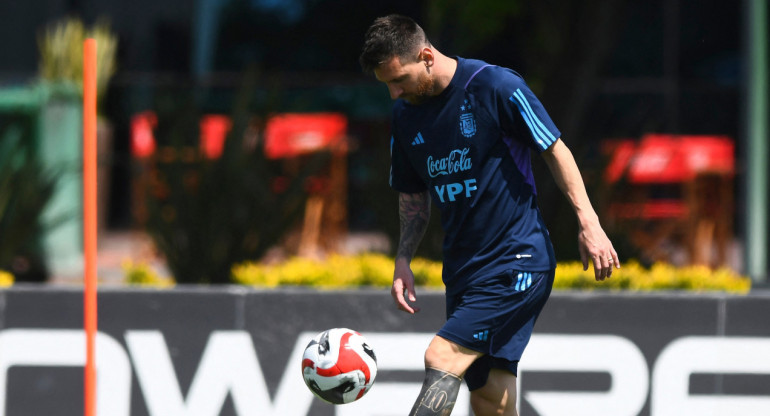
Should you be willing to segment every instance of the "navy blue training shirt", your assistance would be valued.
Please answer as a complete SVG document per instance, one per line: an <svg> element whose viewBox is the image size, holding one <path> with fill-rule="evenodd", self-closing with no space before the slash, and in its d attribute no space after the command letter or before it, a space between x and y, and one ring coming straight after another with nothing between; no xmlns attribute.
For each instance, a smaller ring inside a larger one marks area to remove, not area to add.
<svg viewBox="0 0 770 416"><path fill-rule="evenodd" d="M448 87L439 95L415 106L400 99L395 102L393 112L391 150L391 187L399 192L414 193L429 190L433 203L440 209L442 226L445 232L443 248L443 279L448 294L455 294L477 280L501 274L510 269L521 271L546 271L555 268L555 259L548 233L537 206L535 184L531 168L530 149L541 152L549 148L561 135L539 101L516 72L476 60L457 58L457 69Z"/></svg>

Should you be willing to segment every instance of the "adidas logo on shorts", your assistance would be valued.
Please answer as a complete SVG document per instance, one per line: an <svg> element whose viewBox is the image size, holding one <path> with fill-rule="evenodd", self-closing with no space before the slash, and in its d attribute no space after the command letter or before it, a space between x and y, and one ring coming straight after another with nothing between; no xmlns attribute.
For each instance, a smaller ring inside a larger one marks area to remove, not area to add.
<svg viewBox="0 0 770 416"><path fill-rule="evenodd" d="M473 334L473 338L478 340L481 341L487 341L488 339L489 334L489 330L484 330L477 333Z"/></svg>
<svg viewBox="0 0 770 416"><path fill-rule="evenodd" d="M515 288L515 290L519 291L523 291L529 288L532 284L532 274L525 272L519 272L517 277L518 279Z"/></svg>

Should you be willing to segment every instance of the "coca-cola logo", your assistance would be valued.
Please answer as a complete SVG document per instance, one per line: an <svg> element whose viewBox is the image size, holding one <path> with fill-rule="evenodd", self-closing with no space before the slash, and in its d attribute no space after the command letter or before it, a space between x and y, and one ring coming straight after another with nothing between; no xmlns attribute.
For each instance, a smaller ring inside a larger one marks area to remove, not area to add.
<svg viewBox="0 0 770 416"><path fill-rule="evenodd" d="M443 175L448 175L459 172L470 170L472 166L472 162L468 154L470 150L468 147L463 149L456 149L451 151L448 156L434 160L433 156L428 156L427 163L428 173L431 178L434 178Z"/></svg>

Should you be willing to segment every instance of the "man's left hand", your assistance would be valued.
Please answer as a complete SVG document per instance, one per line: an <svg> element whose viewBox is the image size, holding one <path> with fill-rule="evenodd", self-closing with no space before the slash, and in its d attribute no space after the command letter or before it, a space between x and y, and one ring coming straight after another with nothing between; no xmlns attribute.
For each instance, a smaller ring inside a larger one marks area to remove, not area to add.
<svg viewBox="0 0 770 416"><path fill-rule="evenodd" d="M611 242L598 223L589 225L581 229L578 236L578 240L579 250L584 269L587 270L589 266L589 261L593 263L596 281L601 281L612 276L613 267L620 269L620 261L616 252Z"/></svg>

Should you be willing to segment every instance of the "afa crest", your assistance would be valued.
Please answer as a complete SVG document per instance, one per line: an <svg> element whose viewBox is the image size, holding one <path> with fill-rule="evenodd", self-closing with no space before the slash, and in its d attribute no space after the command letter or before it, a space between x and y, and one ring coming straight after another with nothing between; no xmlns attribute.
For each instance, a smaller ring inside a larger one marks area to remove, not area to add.
<svg viewBox="0 0 770 416"><path fill-rule="evenodd" d="M472 107L468 100L465 100L463 105L459 108L462 112L460 116L459 125L462 135L468 138L473 137L476 133L476 123L475 119L474 114L470 111Z"/></svg>

